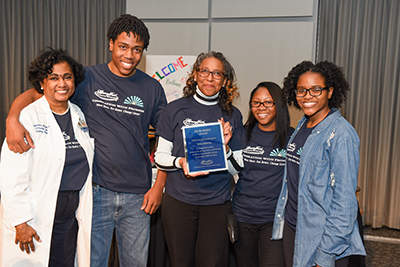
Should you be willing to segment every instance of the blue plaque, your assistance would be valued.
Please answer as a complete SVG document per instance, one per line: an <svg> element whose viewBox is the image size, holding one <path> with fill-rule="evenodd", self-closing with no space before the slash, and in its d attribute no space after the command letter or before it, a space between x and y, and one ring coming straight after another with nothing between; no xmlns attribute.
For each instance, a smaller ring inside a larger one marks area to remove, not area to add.
<svg viewBox="0 0 400 267"><path fill-rule="evenodd" d="M209 123L191 126L186 126L182 127L185 150L185 155L188 169L190 174L202 171L203 172L209 172L226 170L228 169L225 145L222 127L220 121L215 123Z"/></svg>

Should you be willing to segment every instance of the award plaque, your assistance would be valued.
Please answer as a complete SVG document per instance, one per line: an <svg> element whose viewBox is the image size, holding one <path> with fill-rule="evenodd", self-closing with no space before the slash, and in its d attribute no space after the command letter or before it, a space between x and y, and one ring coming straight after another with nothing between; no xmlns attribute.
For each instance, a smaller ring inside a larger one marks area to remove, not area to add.
<svg viewBox="0 0 400 267"><path fill-rule="evenodd" d="M203 172L210 172L226 170L228 169L225 145L222 127L220 121L215 123L209 123L191 126L186 126L182 127L185 150L185 155L188 169L190 174L202 171Z"/></svg>

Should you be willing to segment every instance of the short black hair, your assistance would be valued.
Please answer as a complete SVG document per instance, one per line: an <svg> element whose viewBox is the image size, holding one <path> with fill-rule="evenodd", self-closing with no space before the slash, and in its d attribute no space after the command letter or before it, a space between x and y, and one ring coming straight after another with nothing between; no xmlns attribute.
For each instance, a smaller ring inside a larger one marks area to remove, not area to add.
<svg viewBox="0 0 400 267"><path fill-rule="evenodd" d="M250 95L249 104L249 109L248 118L245 124L246 130L246 138L248 142L251 138L252 129L257 125L258 121L254 116L252 112L251 106L251 102L255 93L261 88L266 88L269 92L272 98L275 103L276 113L276 119L275 117L276 124L276 128L273 143L274 146L278 144L280 149L286 148L286 143L287 139L288 131L290 127L290 118L288 108L281 87L277 84L273 82L266 81L264 82L260 82L252 91Z"/></svg>
<svg viewBox="0 0 400 267"><path fill-rule="evenodd" d="M110 25L108 29L107 36L108 40L112 39L113 43L118 37L121 33L125 32L129 36L132 32L138 41L143 41L144 44L144 48L146 51L149 44L150 37L148 29L142 21L136 17L132 15L128 14L124 14L119 17L115 19Z"/></svg>
<svg viewBox="0 0 400 267"><path fill-rule="evenodd" d="M75 59L71 57L67 51L62 49L54 49L50 47L46 47L45 49L41 50L38 56L32 61L28 67L27 75L29 81L39 93L44 94L40 84L47 76L53 72L53 65L64 62L68 63L74 75L75 87L84 80L84 69L82 64L78 63Z"/></svg>
<svg viewBox="0 0 400 267"><path fill-rule="evenodd" d="M349 85L345 77L343 69L331 62L327 61L322 61L315 64L310 61L304 61L292 68L292 69L284 79L284 83L283 90L287 100L289 106L294 105L296 108L301 109L297 102L295 91L297 87L297 83L299 78L303 73L307 72L320 73L325 80L325 86L334 88L332 96L329 100L328 104L329 108L339 108L345 101L347 97L347 93L349 90Z"/></svg>

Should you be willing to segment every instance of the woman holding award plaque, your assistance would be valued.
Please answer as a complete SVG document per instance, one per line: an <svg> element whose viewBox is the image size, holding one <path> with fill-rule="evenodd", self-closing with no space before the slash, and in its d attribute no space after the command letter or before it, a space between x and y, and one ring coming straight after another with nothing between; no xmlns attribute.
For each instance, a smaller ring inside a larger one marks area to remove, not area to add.
<svg viewBox="0 0 400 267"><path fill-rule="evenodd" d="M231 177L239 172L243 166L242 151L244 144L244 132L242 124L242 116L239 110L232 105L233 99L238 96L234 69L221 52L209 52L199 54L190 74L183 92L184 97L168 104L162 114L156 133L159 137L159 141L155 159L158 168L168 172L162 208L162 217L166 241L172 266L228 266L228 257L229 237L227 227L227 214L232 213L231 198ZM227 166L226 170L213 171L189 172L185 156L185 148L182 127L197 125L201 127L214 122L221 122L227 161Z"/></svg>
<svg viewBox="0 0 400 267"><path fill-rule="evenodd" d="M274 82L260 82L251 93L249 104L250 111L245 125L246 137L246 147L243 152L244 168L240 173L233 197L234 211L237 217L239 229L239 237L235 245L236 263L238 267L280 266L284 266L284 261L282 241L272 241L271 236L276 204L279 196L282 183L286 154L286 146L288 139L293 130L290 126L289 112L281 88Z"/></svg>

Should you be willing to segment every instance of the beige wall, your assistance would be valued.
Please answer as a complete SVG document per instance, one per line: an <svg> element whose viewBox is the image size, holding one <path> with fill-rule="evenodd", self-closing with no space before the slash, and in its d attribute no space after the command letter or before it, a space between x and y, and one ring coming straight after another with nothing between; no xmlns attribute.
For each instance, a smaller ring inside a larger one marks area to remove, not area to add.
<svg viewBox="0 0 400 267"><path fill-rule="evenodd" d="M127 0L127 11L143 20L149 28L151 37L147 55L197 55L201 52L212 50L223 52L235 68L241 95L235 104L242 112L245 120L248 112L247 104L250 92L260 81L272 81L282 85L282 80L293 66L304 60L314 60L316 47L317 0L173 0L166 1L154 0ZM290 109L291 114L292 126L296 125L302 114L298 110ZM144 69L145 59L138 67Z"/></svg>

